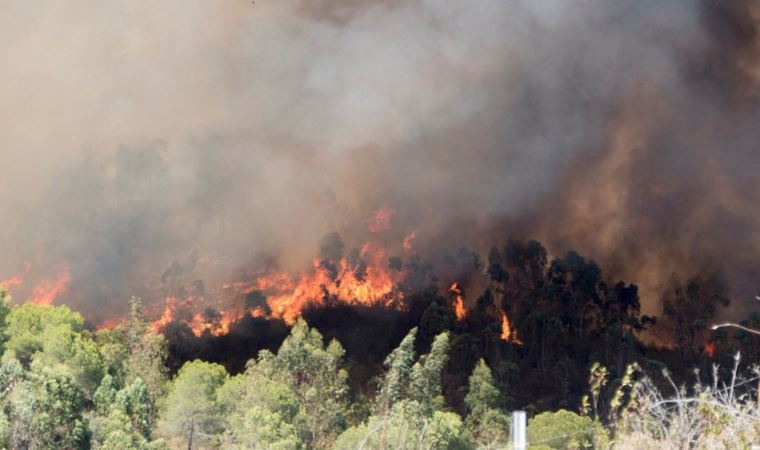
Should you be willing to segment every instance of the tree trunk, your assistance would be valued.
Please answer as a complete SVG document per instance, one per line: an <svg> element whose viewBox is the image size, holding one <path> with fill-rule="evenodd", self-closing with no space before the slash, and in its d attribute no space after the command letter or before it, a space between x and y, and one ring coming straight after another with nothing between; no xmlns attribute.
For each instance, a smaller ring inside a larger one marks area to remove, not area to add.
<svg viewBox="0 0 760 450"><path fill-rule="evenodd" d="M194 433L194 416L191 420L190 428L189 432L188 441L188 445L187 450L192 450L193 439Z"/></svg>

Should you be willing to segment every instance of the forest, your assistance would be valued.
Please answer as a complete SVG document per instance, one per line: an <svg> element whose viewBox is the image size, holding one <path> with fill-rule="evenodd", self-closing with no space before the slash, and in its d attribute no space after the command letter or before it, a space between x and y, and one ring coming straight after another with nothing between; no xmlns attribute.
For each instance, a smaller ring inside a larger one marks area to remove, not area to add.
<svg viewBox="0 0 760 450"><path fill-rule="evenodd" d="M742 364L739 356L755 362L758 350L749 332L709 331L714 315L729 303L714 278L697 278L674 284L664 297L661 317L641 316L636 285L606 282L598 265L574 252L549 260L545 248L535 241L508 241L505 246L492 248L485 263L466 250L457 252L485 272L490 282L466 316L458 318L453 294L440 288L430 266L410 258L406 308L364 307L328 301L307 309L291 327L281 320L246 315L225 334L195 334L179 319L159 331L147 320L141 299L131 298L128 317L117 326L97 329L69 307L12 303L6 289L0 290L3 356L0 368L0 444L8 449L213 449L503 449L510 448L510 413L518 409L528 411L528 440L530 449L647 448L737 448L757 441L757 371ZM653 327L668 331L668 342L645 344L640 337ZM501 310L509 314L512 329L505 333ZM756 327L758 315L752 315L745 325Z"/></svg>

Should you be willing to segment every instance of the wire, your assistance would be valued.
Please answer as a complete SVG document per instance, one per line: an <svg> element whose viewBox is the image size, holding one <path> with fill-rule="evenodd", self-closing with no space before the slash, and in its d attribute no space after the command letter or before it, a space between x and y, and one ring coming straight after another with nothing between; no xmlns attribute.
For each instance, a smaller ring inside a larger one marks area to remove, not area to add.
<svg viewBox="0 0 760 450"><path fill-rule="evenodd" d="M728 323L719 324L715 324L710 327L711 330L716 330L720 328L727 327L734 327L747 331L747 332L755 334L760 335L760 331L756 330L743 326L742 325L730 322L726 322Z"/></svg>

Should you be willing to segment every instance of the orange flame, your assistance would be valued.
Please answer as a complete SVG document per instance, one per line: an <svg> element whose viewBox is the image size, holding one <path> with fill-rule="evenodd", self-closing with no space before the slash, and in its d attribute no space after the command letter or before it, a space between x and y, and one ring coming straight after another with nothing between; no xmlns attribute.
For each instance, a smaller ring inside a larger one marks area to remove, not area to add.
<svg viewBox="0 0 760 450"><path fill-rule="evenodd" d="M225 284L220 287L219 298L238 299L255 291L261 292L266 301L259 305L250 305L246 308L240 307L227 308L219 311L220 316L210 322L203 314L197 313L185 322L198 337L208 332L215 336L228 333L231 325L246 316L261 317L267 316L282 319L289 324L293 324L307 305L329 301L368 305L381 304L388 306L399 305L402 296L395 286L404 276L403 271L389 271L387 264L387 256L385 250L371 243L365 243L360 250L361 261L351 261L347 259L326 263L318 259L313 260L311 270L294 277L286 273L269 269L253 274L252 279ZM170 296L165 298L165 305L160 317L151 323L154 329L160 330L178 318L177 312L180 308L197 309L205 299L191 297L182 299Z"/></svg>
<svg viewBox="0 0 760 450"><path fill-rule="evenodd" d="M716 351L714 342L708 341L705 345L704 350L706 355L711 359L715 357L715 351Z"/></svg>
<svg viewBox="0 0 760 450"><path fill-rule="evenodd" d="M504 341L513 343L518 345L522 345L523 343L517 336L516 330L512 330L510 324L509 319L506 313L503 310L501 313L501 330L500 339Z"/></svg>
<svg viewBox="0 0 760 450"><path fill-rule="evenodd" d="M466 317L467 311L464 305L461 288L457 282L453 282L449 288L449 292L455 297L454 302L455 315L458 321L462 321Z"/></svg>
<svg viewBox="0 0 760 450"><path fill-rule="evenodd" d="M68 268L64 268L55 280L44 280L39 283L33 288L32 295L29 301L34 304L39 305L48 305L52 304L56 297L66 291L71 278L69 272Z"/></svg>
<svg viewBox="0 0 760 450"><path fill-rule="evenodd" d="M226 334L229 332L229 326L233 321L231 317L223 315L217 323L209 323L199 312L193 316L192 320L188 325L196 336L200 336L207 332L214 336Z"/></svg>
<svg viewBox="0 0 760 450"><path fill-rule="evenodd" d="M322 266L320 260L313 260L313 269L310 273L302 274L295 283L286 275L277 273L273 275L275 279L265 276L257 281L267 295L267 301L272 310L272 315L283 319L290 324L294 323L301 311L310 303L321 302L329 298L335 298L350 304L359 304L370 305L380 303L390 306L400 300L400 295L395 290L395 285L401 275L391 273L385 269L386 254L383 249L367 242L362 248L360 253L362 260L366 262L366 268L360 268L343 258L337 262L334 273Z"/></svg>

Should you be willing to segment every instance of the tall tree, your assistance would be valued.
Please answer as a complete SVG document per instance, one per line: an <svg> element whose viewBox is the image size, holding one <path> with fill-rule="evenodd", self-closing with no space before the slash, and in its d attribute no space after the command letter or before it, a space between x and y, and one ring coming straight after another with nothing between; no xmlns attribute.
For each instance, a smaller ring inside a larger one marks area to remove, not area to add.
<svg viewBox="0 0 760 450"><path fill-rule="evenodd" d="M163 409L160 416L160 428L162 433L169 438L185 442L187 450L192 450L193 446L199 443L210 442L221 430L222 421L220 415L220 410L217 400L217 391L225 382L228 376L223 366L197 360L184 364L170 385Z"/></svg>
<svg viewBox="0 0 760 450"><path fill-rule="evenodd" d="M44 368L27 372L26 379L16 384L10 395L10 416L12 423L12 448L57 448L69 450L90 449L90 433L87 421L83 418L84 406L84 395L74 379L64 372L52 369Z"/></svg>
<svg viewBox="0 0 760 450"><path fill-rule="evenodd" d="M465 425L471 441L479 448L487 449L505 447L508 439L509 419L499 408L500 400L500 392L495 386L492 372L484 360L480 359L476 365L469 379L467 395L465 397L465 403L467 410Z"/></svg>
<svg viewBox="0 0 760 450"><path fill-rule="evenodd" d="M445 332L436 336L434 340L429 353L423 356L413 365L410 376L411 386L411 398L417 401L426 411L431 412L437 410L442 409L444 402L442 395L441 374L445 365L448 360L449 342L449 334Z"/></svg>
<svg viewBox="0 0 760 450"><path fill-rule="evenodd" d="M322 335L314 328L310 328L302 317L296 323L275 356L269 360L265 352L259 363L265 366L271 361L271 367L275 370L274 378L285 382L296 395L302 408L298 419L303 425L298 427L301 439L310 446L317 448L325 448L346 426L346 415L348 387L347 381L348 373L340 367L345 352L342 346L334 339L325 347Z"/></svg>
<svg viewBox="0 0 760 450"><path fill-rule="evenodd" d="M396 349L393 350L386 359L384 364L388 368L384 376L377 399L377 406L380 411L388 411L392 405L406 396L410 382L411 370L416 358L416 354L414 350L414 345L417 329L416 327L410 330Z"/></svg>
<svg viewBox="0 0 760 450"><path fill-rule="evenodd" d="M700 340L710 321L714 316L719 306L725 307L729 305L729 299L724 295L722 284L716 278L703 278L695 277L688 280L685 284L681 282L674 282L671 290L664 300L663 305L663 315L672 322L676 340L683 355L696 355L701 347Z"/></svg>
<svg viewBox="0 0 760 450"><path fill-rule="evenodd" d="M129 345L129 354L126 364L126 371L125 385L133 382L140 377L146 384L154 402L162 395L167 376L166 361L168 352L166 341L163 335L153 331L144 316L141 298L133 297L130 301L130 312L126 326L127 341Z"/></svg>
<svg viewBox="0 0 760 450"><path fill-rule="evenodd" d="M300 411L300 405L298 399L288 385L272 378L265 368L260 367L253 359L244 374L230 378L220 390L218 396L225 422L226 433L222 441L224 448L262 450L274 449L281 450L296 450L303 447L296 427L297 417Z"/></svg>
<svg viewBox="0 0 760 450"><path fill-rule="evenodd" d="M370 448L375 449L449 449L464 448L463 428L461 418L455 413L443 411L443 402L441 396L441 372L448 356L448 333L442 333L435 337L430 353L422 356L415 362L414 343L416 329L412 329L393 352L386 359L387 372L382 380L374 414L370 416L366 422L348 429L337 439L334 449Z"/></svg>

